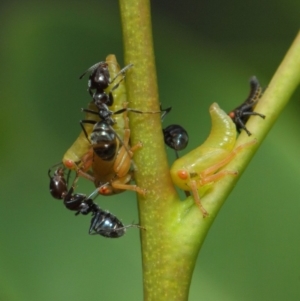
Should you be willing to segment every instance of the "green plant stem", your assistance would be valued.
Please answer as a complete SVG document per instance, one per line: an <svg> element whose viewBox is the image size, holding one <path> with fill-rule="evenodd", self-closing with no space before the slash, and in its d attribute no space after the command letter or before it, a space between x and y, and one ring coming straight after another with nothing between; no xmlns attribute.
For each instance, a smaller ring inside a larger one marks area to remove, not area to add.
<svg viewBox="0 0 300 301"><path fill-rule="evenodd" d="M143 142L143 148L135 154L134 161L138 168L135 177L137 184L148 190L145 197L139 196L139 205L140 223L146 230L141 232L143 266L144 292L145 300L186 300L187 298L190 280L196 257L195 247L183 252L192 252L194 260L190 260L191 256L183 256L179 250L184 242L180 242L176 233L180 219L180 202L171 180L169 170L162 133L160 114L130 114L130 126L132 130L132 145L139 141ZM158 92L152 40L150 13L150 5L148 0L120 0L125 52L125 64L133 63L134 67L129 70L126 76L127 89L130 106L145 111L159 111Z"/></svg>
<svg viewBox="0 0 300 301"><path fill-rule="evenodd" d="M147 193L144 197L139 195L138 199L140 223L146 230L141 232L144 291L144 300L150 301L183 301L188 299L188 292L193 271L198 253L208 231L217 213L239 177L225 177L214 185L213 190L202 198L202 202L210 215L205 219L191 197L181 203L174 188L170 177L162 134L160 114L132 114L130 115L131 141L133 145L139 141L143 142L143 148L135 154L134 159L137 169L134 176L138 186L147 189ZM119 0L122 22L126 64L133 63L134 67L128 70L126 77L127 90L130 107L145 111L159 111L158 91L153 49L149 0ZM229 170L237 170L241 174L291 94L299 83L300 69L300 40L299 35L281 66L276 73L257 110L267 116L266 120L254 119L249 121L249 130L255 134L254 138L241 134L238 141L240 145L256 138L258 142L255 146L246 149L225 168Z"/></svg>

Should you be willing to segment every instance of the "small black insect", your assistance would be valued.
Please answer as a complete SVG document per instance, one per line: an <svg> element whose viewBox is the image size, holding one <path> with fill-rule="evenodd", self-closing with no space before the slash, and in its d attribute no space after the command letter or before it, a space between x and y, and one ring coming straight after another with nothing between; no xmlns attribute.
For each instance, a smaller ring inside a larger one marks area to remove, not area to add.
<svg viewBox="0 0 300 301"><path fill-rule="evenodd" d="M250 93L246 100L239 106L233 110L228 114L232 119L236 126L238 132L240 133L243 128L249 136L251 135L250 131L246 128L245 124L246 124L250 116L253 115L259 116L264 119L265 115L258 113L253 111L255 106L259 100L262 94L262 89L256 77L254 75L250 80Z"/></svg>
<svg viewBox="0 0 300 301"><path fill-rule="evenodd" d="M180 125L176 124L172 124L163 129L164 141L166 145L173 149L174 149L177 160L179 158L178 151L180 151L186 148L188 144L189 138L187 131ZM171 111L171 107L164 110L163 111L161 107L161 110L163 112L161 116L161 121L163 121L165 116ZM190 192L188 191L184 191L186 197L190 196Z"/></svg>
<svg viewBox="0 0 300 301"><path fill-rule="evenodd" d="M163 129L164 139L165 144L171 148L175 150L176 157L178 158L178 151L185 149L188 144L189 138L187 131L181 126L177 124L172 124Z"/></svg>
<svg viewBox="0 0 300 301"><path fill-rule="evenodd" d="M67 184L68 181L64 178L64 168L58 167L51 177L51 169L49 169L48 173L50 180L50 192L53 197L57 199L62 199L66 208L73 211L76 211L75 216L80 214L85 215L92 213L91 226L90 224L89 233L90 235L97 234L109 238L117 238L123 236L125 233L127 228L132 227L136 227L140 228L140 226L136 224L132 224L125 226L123 224L117 217L110 213L101 209L95 202L94 204L94 199L98 194L98 188L89 196L82 194L74 193L74 188L76 183L78 179L77 175L70 189L68 191Z"/></svg>
<svg viewBox="0 0 300 301"><path fill-rule="evenodd" d="M175 154L177 158L179 158L178 151L180 151L186 148L188 144L189 138L187 131L180 125L176 124L172 124L163 129L164 141L166 145L175 150ZM163 121L166 115L170 112L172 108L170 107L164 110L160 108L162 112L161 119L161 121Z"/></svg>

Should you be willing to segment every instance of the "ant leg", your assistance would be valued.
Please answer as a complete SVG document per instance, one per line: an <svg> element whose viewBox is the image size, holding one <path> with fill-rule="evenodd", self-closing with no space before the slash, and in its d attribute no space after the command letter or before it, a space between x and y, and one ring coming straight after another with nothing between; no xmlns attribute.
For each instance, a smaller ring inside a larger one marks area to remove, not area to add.
<svg viewBox="0 0 300 301"><path fill-rule="evenodd" d="M121 74L122 76L122 78L114 85L110 91L110 93L114 91L114 90L118 88L119 84L125 79L125 71L126 71L134 65L132 64L130 64L126 66L119 71L116 75L110 82L111 85Z"/></svg>
<svg viewBox="0 0 300 301"><path fill-rule="evenodd" d="M128 228L134 227L145 230L147 229L143 227L138 224L131 223L133 224L125 225L125 226L113 229L111 230L115 231L118 230L116 231L122 230L126 230Z"/></svg>
<svg viewBox="0 0 300 301"><path fill-rule="evenodd" d="M126 111L142 114L159 114L163 112L167 112L167 113L173 108L171 107L170 107L166 109L159 111L141 111L136 109L130 108L126 108L128 107L121 109L117 111L113 112L113 114L120 114L124 112L125 111ZM163 116L165 116L164 114Z"/></svg>
<svg viewBox="0 0 300 301"><path fill-rule="evenodd" d="M52 166L48 169L48 175L51 180L52 176L51 178L51 172L54 168L58 166L62 166L63 169L64 167L64 166L62 162L58 162L60 163L57 163Z"/></svg>
<svg viewBox="0 0 300 301"><path fill-rule="evenodd" d="M70 188L64 196L64 204L67 205L69 204L67 203L71 203L74 202L73 197L72 195L75 189L75 186L78 180L78 175L76 175Z"/></svg>
<svg viewBox="0 0 300 301"><path fill-rule="evenodd" d="M161 117L161 121L162 123L165 117L172 109L172 107L168 107L167 109L162 109L162 107L160 104L160 109L162 113Z"/></svg>
<svg viewBox="0 0 300 301"><path fill-rule="evenodd" d="M82 79L86 73L91 72L89 71L93 71L101 64L106 64L106 63L102 61L103 62L99 62L95 64L86 70L79 78L80 79Z"/></svg>
<svg viewBox="0 0 300 301"><path fill-rule="evenodd" d="M84 126L84 124L93 124L93 125L97 123L96 121L92 120L80 120L80 125L84 133L86 138L89 142L90 143L91 143L90 138L89 140L88 134ZM90 111L85 111L88 112Z"/></svg>
<svg viewBox="0 0 300 301"><path fill-rule="evenodd" d="M266 116L260 113L256 112L244 112L243 111L242 116L249 116L247 115L253 116L251 115L259 116L264 119L265 119Z"/></svg>
<svg viewBox="0 0 300 301"><path fill-rule="evenodd" d="M95 226L98 222L101 216L101 211L102 213L101 209L100 209L96 211L94 216L91 221L91 224L89 229L89 233L90 235L94 234L98 234L97 233L93 233L93 231L95 227Z"/></svg>
<svg viewBox="0 0 300 301"><path fill-rule="evenodd" d="M240 128L244 129L248 135L249 136L251 136L252 135L250 131L246 128L245 124L240 117L237 117L235 118L236 124L237 122L240 127L239 129L238 127L238 132L242 131L241 130Z"/></svg>

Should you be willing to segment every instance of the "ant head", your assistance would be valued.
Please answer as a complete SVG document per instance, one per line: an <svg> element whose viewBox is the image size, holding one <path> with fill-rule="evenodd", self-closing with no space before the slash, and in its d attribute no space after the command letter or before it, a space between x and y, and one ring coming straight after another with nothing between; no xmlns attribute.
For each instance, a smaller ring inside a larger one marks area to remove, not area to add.
<svg viewBox="0 0 300 301"><path fill-rule="evenodd" d="M64 170L62 167L58 167L51 178L50 174L51 168L48 173L50 178L50 184L49 186L51 195L55 198L58 199L63 199L65 195L67 192L67 182L64 177Z"/></svg>
<svg viewBox="0 0 300 301"><path fill-rule="evenodd" d="M110 83L110 76L108 68L108 64L104 62L100 62L98 66L93 70L89 78L89 88L94 89L92 88L102 90L108 87Z"/></svg>
<svg viewBox="0 0 300 301"><path fill-rule="evenodd" d="M81 80L84 77L86 73L91 72L91 74L89 77L88 85L89 89L97 89L102 90L106 88L107 88L110 83L110 76L108 68L108 64L105 62L99 62L87 69L80 77Z"/></svg>

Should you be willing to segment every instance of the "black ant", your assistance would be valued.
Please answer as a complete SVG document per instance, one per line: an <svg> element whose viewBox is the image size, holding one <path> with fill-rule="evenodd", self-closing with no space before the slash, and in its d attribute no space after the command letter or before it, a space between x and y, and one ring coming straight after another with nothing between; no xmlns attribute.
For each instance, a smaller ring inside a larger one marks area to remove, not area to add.
<svg viewBox="0 0 300 301"><path fill-rule="evenodd" d="M164 141L166 145L175 150L175 154L177 159L179 158L178 151L180 151L186 148L188 144L189 138L187 131L180 125L176 124L172 124L163 129ZM163 121L165 116L171 111L171 107L164 110L161 107L161 111L164 113L161 116L161 121Z"/></svg>
<svg viewBox="0 0 300 301"><path fill-rule="evenodd" d="M174 149L175 153L177 159L179 159L178 151L180 151L186 148L188 144L189 138L187 131L181 126L177 124L172 124L163 129L164 141L166 145L173 149ZM162 107L161 110L163 113L161 116L161 121L163 121L165 116L171 111L171 108L167 108L166 110L162 110ZM190 196L190 192L188 191L184 191L186 197Z"/></svg>
<svg viewBox="0 0 300 301"><path fill-rule="evenodd" d="M233 110L228 114L231 118L235 124L238 132L240 133L243 128L249 136L251 135L250 131L246 128L245 124L246 124L250 116L253 115L259 116L264 119L265 115L258 113L253 111L255 106L259 100L262 94L262 89L256 77L254 75L250 80L250 93L246 100L239 106Z"/></svg>
<svg viewBox="0 0 300 301"><path fill-rule="evenodd" d="M92 212L92 217L91 224L89 230L89 235L98 234L105 237L110 238L117 238L122 236L126 233L126 228L133 227L139 227L139 225L133 224L125 226L123 224L117 217L110 213L101 209L98 205L94 203L94 199L98 192L98 188L89 196L82 194L74 194L74 186L78 179L77 175L70 189L68 191L67 185L67 181L64 177L64 168L58 167L54 173L51 177L51 169L49 169L48 173L50 180L50 192L53 197L57 199L62 199L67 209L74 211L76 211L75 215L81 214L86 215Z"/></svg>
<svg viewBox="0 0 300 301"><path fill-rule="evenodd" d="M98 110L82 109L83 112L97 115L100 119L100 121L91 120L89 119L81 120L80 124L87 139L92 145L98 145L96 153L104 160L111 160L116 152L117 148L116 139L119 139L120 144L124 145L124 144L120 136L114 130L113 126L117 125L117 122L111 117L128 111L142 114L145 113L152 114L161 112L145 112L129 108L127 108L127 103L123 103L123 108L115 111L110 110L108 107L115 106L112 92L119 87L120 83L125 79L125 71L133 66L133 64L129 64L119 71L115 72L115 76L111 81L110 77L109 66L113 67L118 65L115 59L109 58L106 62L102 61L92 66L81 75L80 80L87 72L91 72L88 82L88 90L93 99ZM90 124L94 125L90 138L83 124ZM108 88L121 74L122 78L113 86L108 94L104 90ZM96 91L93 95L92 90L95 89ZM129 153L129 149L125 146L125 147Z"/></svg>
<svg viewBox="0 0 300 301"><path fill-rule="evenodd" d="M177 124L172 124L163 129L164 141L166 145L173 149L174 149L175 153L177 159L179 159L178 151L185 149L188 144L189 138L187 131L181 126ZM190 196L190 192L188 191L184 191L186 197Z"/></svg>
<svg viewBox="0 0 300 301"><path fill-rule="evenodd" d="M163 129L164 141L166 145L175 150L176 157L179 158L178 153L178 151L185 149L188 144L189 138L187 131L181 126L177 124L172 124Z"/></svg>

